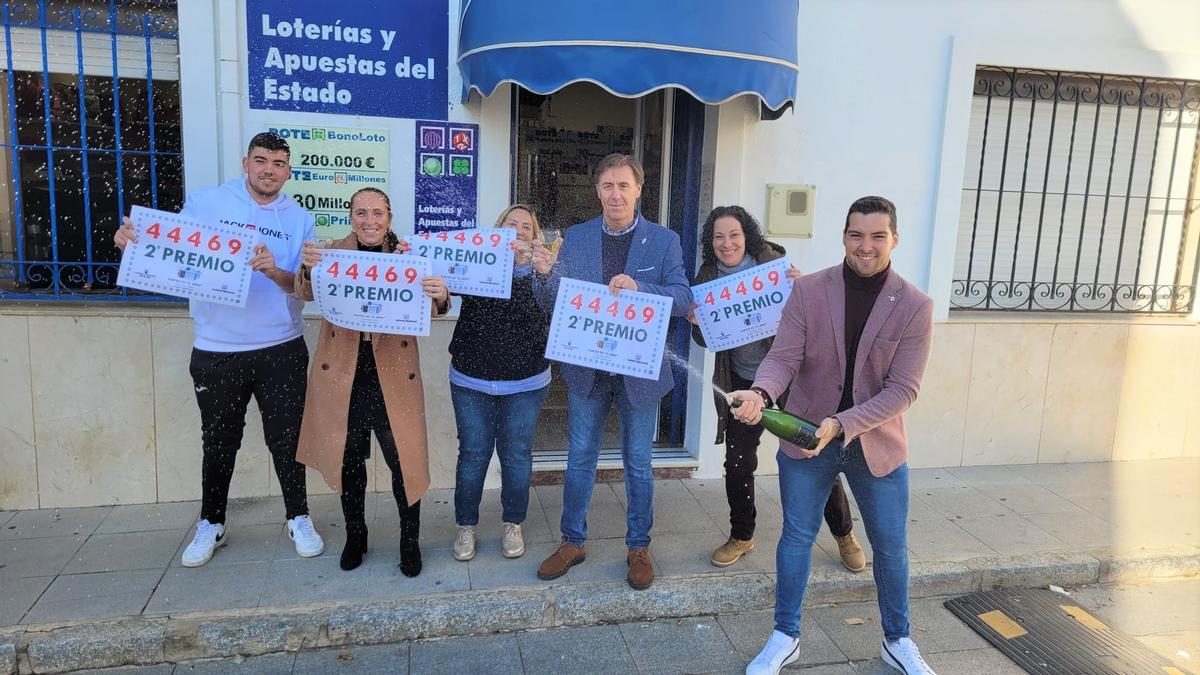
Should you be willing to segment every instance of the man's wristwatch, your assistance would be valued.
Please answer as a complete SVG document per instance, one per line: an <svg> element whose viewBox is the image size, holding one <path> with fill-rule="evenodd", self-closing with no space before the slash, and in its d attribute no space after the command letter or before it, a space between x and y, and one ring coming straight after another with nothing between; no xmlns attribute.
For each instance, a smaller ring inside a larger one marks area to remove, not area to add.
<svg viewBox="0 0 1200 675"><path fill-rule="evenodd" d="M763 400L764 407L769 408L773 406L773 401L771 397L765 390L760 387L751 387L750 390L756 393L758 393Z"/></svg>

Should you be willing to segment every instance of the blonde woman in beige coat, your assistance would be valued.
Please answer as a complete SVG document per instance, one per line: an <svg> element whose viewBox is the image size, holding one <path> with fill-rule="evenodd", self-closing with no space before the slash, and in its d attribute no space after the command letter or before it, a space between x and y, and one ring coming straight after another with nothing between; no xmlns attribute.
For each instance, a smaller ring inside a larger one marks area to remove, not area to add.
<svg viewBox="0 0 1200 675"><path fill-rule="evenodd" d="M401 536L400 567L405 576L416 576L422 568L419 540L420 500L430 483L422 384L416 338L410 336L359 332L323 322L309 377L297 460L320 471L328 485L341 495L347 540L339 561L343 570L358 568L367 549L367 528L365 520L366 460L369 455L369 437L373 430L392 475L392 488L399 512ZM362 188L351 197L350 212L352 234L329 245L333 248L404 253L407 249L392 232L390 204L386 194L375 188ZM310 270L320 262L320 251L314 242L304 242L301 273L296 275L296 293L307 300L313 299ZM423 291L432 301L434 315L444 314L449 309L449 292L441 276L422 278Z"/></svg>

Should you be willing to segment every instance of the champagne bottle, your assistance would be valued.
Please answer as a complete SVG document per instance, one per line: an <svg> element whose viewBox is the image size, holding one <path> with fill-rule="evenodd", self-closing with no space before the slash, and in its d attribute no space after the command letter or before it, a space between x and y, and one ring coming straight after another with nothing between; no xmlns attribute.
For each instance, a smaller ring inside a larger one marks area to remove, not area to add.
<svg viewBox="0 0 1200 675"><path fill-rule="evenodd" d="M765 408L761 411L762 417L759 423L770 433L805 450L812 450L816 448L818 442L816 425L798 416L776 408ZM733 409L741 406L742 400L734 400L729 404Z"/></svg>

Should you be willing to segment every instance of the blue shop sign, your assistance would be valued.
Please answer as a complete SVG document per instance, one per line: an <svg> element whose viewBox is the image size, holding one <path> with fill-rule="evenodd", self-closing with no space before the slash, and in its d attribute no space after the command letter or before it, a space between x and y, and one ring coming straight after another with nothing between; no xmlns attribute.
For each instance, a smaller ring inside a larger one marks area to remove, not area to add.
<svg viewBox="0 0 1200 675"><path fill-rule="evenodd" d="M405 0L402 4L388 0L358 0L338 3L325 0L246 0L250 108L401 118L446 118L448 107L448 0Z"/></svg>
<svg viewBox="0 0 1200 675"><path fill-rule="evenodd" d="M419 233L475 228L477 224L477 171L479 152L479 126L474 124L446 122L434 120L417 120L416 125L416 149L414 187L414 232Z"/></svg>

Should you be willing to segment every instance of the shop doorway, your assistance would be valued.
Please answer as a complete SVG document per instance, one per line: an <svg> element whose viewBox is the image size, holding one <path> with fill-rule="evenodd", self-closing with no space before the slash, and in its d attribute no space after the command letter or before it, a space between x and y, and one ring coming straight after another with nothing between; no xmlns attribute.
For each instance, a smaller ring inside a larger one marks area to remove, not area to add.
<svg viewBox="0 0 1200 675"><path fill-rule="evenodd" d="M513 200L534 206L543 227L566 231L572 225L594 218L601 210L592 180L592 168L605 156L616 151L635 155L644 165L645 179L639 209L647 219L673 228L681 235L688 276L695 268L700 146L689 147L690 140L702 138L703 105L683 92L662 90L634 99L620 98L590 83L576 83L546 96L515 87L513 113ZM565 468L567 444L567 394L565 381L554 367L551 388L540 417L534 445L534 465L539 468ZM676 372L676 390L662 400L654 454L655 466L693 463L693 457L681 448L686 414L687 376L682 372ZM606 422L601 464L619 463L620 432L614 411ZM685 320L674 320L667 347L686 357L689 346ZM695 149L695 162L672 161L673 154L685 155Z"/></svg>

